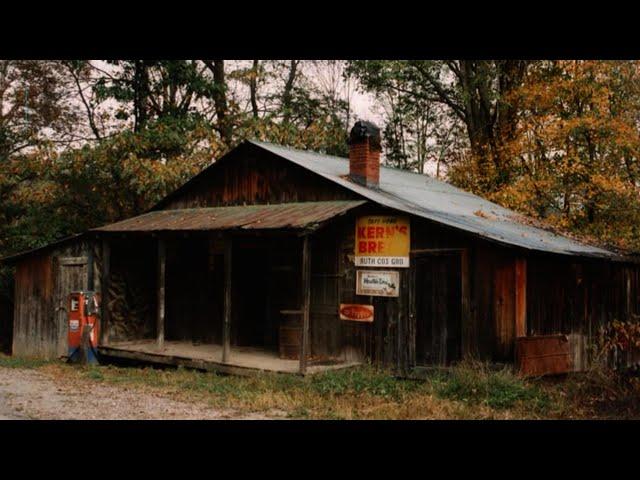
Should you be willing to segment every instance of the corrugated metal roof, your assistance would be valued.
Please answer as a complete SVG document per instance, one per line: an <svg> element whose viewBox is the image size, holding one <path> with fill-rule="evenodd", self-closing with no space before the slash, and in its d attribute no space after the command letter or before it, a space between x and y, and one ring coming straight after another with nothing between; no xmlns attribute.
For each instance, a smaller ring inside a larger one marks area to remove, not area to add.
<svg viewBox="0 0 640 480"><path fill-rule="evenodd" d="M312 229L324 222L347 211L364 204L366 200L354 201L330 201L261 205L233 206L224 207L180 209L154 211L135 217L94 229L98 232L138 232L161 231L195 231L241 229Z"/></svg>
<svg viewBox="0 0 640 480"><path fill-rule="evenodd" d="M378 189L367 188L348 180L349 166L348 159L294 149L257 141L249 141L253 144L314 172L359 194L368 199L385 206L422 217L499 242L531 250L554 253L600 257L619 257L615 253L579 242L543 229L529 225L517 220L521 215L482 198L426 175L385 167L380 168L380 180Z"/></svg>
<svg viewBox="0 0 640 480"><path fill-rule="evenodd" d="M67 237L62 238L41 246L32 249L26 250L10 255L0 258L0 263L10 263L29 255L42 252L56 247L60 247L65 244L72 241L77 241L81 239L86 233L80 233L78 234L74 234Z"/></svg>

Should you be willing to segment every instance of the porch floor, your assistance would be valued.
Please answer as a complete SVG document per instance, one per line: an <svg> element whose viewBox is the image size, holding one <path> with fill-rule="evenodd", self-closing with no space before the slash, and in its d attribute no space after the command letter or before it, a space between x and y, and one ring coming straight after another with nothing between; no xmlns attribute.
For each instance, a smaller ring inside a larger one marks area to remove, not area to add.
<svg viewBox="0 0 640 480"><path fill-rule="evenodd" d="M253 372L264 371L295 374L299 373L299 360L280 359L277 352L257 347L231 347L229 362L222 363L222 346L215 344L206 344L194 345L190 342L184 341L165 341L163 349L159 350L154 340L138 340L134 341L117 342L98 347L99 353L106 356L158 364L180 366L234 374L249 374ZM311 374L356 366L359 362L331 362L314 364L307 362L307 374Z"/></svg>

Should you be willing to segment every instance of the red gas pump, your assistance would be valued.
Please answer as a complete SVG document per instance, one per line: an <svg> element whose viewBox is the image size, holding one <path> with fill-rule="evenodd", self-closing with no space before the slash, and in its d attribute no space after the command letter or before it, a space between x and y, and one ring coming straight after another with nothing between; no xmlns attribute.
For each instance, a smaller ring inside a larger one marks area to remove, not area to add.
<svg viewBox="0 0 640 480"><path fill-rule="evenodd" d="M99 336L99 324L97 316L99 306L98 295L92 291L80 291L69 294L68 341L68 360L92 363L98 363L96 349Z"/></svg>

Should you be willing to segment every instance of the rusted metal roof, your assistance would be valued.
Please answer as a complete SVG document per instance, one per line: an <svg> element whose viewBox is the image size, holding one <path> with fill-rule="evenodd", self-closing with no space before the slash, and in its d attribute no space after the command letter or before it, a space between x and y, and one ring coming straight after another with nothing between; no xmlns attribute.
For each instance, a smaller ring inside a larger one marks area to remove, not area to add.
<svg viewBox="0 0 640 480"><path fill-rule="evenodd" d="M28 250L23 251L10 255L0 258L0 263L4 263L9 264L24 257L34 254L39 253L43 253L48 250L53 249L57 247L61 247L64 245L73 241L80 241L85 234L86 233L80 233L78 234L74 234L35 248Z"/></svg>
<svg viewBox="0 0 640 480"><path fill-rule="evenodd" d="M242 229L246 230L291 229L313 229L327 221L367 202L363 200L354 201L330 201L261 205L256 205L164 210L155 211L91 230L98 232L140 232L163 231L200 231Z"/></svg>
<svg viewBox="0 0 640 480"><path fill-rule="evenodd" d="M525 217L513 211L427 175L381 166L379 188L371 188L360 185L348 179L349 159L326 155L310 151L298 150L264 142L248 141L252 144L314 172L378 204L438 222L504 244L537 251L582 256L623 259L623 257L613 252L559 235L545 229L536 227L519 220Z"/></svg>

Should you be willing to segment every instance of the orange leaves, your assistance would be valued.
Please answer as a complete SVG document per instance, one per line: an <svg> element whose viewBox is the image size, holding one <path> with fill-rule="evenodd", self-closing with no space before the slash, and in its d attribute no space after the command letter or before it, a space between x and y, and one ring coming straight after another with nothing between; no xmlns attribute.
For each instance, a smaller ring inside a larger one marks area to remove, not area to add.
<svg viewBox="0 0 640 480"><path fill-rule="evenodd" d="M543 217L557 227L597 238L601 242L640 248L640 234L634 226L640 224L640 134L638 127L640 116L639 62L579 61L556 61L552 62L536 62L528 72L523 85L510 93L511 100L519 105L515 137L504 144L503 150L510 158L517 159L509 185L491 194L494 200L521 211Z"/></svg>

